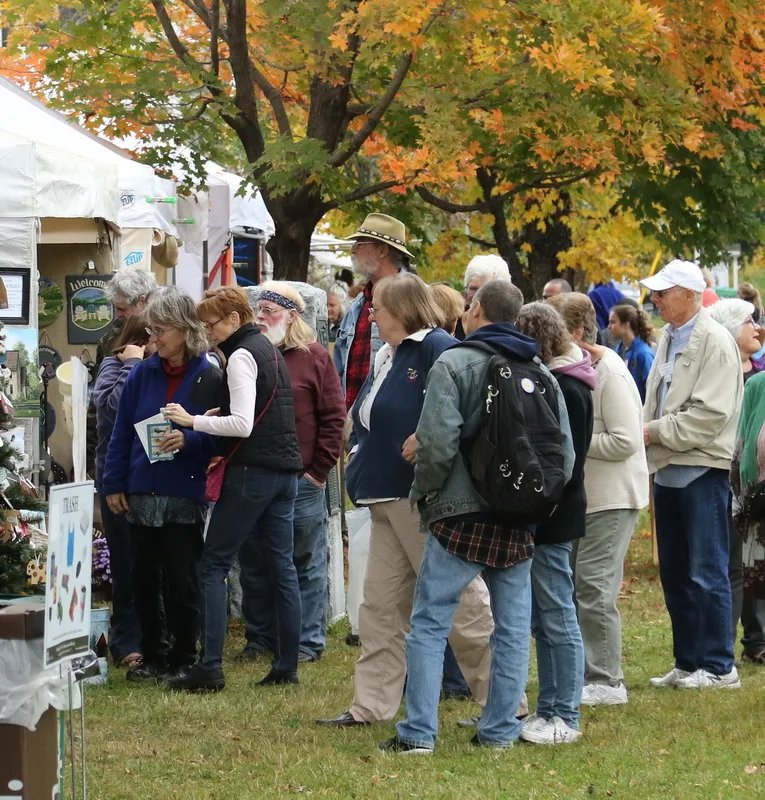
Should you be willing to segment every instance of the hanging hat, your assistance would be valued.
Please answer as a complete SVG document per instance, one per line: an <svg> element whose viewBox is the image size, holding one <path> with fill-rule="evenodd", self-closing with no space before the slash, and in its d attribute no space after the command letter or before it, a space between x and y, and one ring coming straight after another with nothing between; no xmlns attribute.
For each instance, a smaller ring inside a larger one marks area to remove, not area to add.
<svg viewBox="0 0 765 800"><path fill-rule="evenodd" d="M175 236L167 234L162 234L161 242L156 242L158 232L156 230L152 242L152 257L154 261L162 267L169 269L175 267L178 261L178 242Z"/></svg>
<svg viewBox="0 0 765 800"><path fill-rule="evenodd" d="M385 243L405 254L411 259L415 257L406 249L406 227L402 222L390 216L379 213L369 213L358 231L346 238L350 240L371 239Z"/></svg>

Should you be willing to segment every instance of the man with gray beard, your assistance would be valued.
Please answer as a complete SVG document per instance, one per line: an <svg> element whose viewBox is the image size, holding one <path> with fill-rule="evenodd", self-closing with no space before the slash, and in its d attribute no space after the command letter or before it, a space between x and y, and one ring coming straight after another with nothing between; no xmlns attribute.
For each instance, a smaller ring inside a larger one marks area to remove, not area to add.
<svg viewBox="0 0 765 800"><path fill-rule="evenodd" d="M350 251L354 271L368 279L364 289L354 300L338 331L333 356L343 387L347 409L351 408L368 374L372 360L382 344L378 336L377 325L369 319L369 311L372 306L372 290L377 281L402 271L416 271L408 264L413 255L406 249L406 227L402 222L385 214L370 213L358 231L348 238L355 241Z"/></svg>

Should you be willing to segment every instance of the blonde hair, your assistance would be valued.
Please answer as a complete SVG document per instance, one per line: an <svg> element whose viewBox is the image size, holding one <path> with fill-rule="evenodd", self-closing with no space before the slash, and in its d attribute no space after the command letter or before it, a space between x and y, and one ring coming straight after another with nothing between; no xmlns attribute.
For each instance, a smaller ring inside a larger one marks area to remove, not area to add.
<svg viewBox="0 0 765 800"><path fill-rule="evenodd" d="M373 297L390 313L398 320L409 335L423 328L434 327L441 327L445 324L444 314L436 302L430 287L418 276L411 273L404 272L382 279L375 285Z"/></svg>
<svg viewBox="0 0 765 800"><path fill-rule="evenodd" d="M288 326L283 345L286 350L296 348L308 351L310 344L316 341L316 333L301 317L305 310L305 302L299 292L290 284L280 281L269 281L257 287L262 291L270 291L280 295L293 302L297 307L298 314Z"/></svg>
<svg viewBox="0 0 765 800"><path fill-rule="evenodd" d="M444 315L445 319L443 327L451 333L457 320L460 319L464 311L465 302L463 296L457 291L447 284L443 283L438 283L431 286L431 290L433 299Z"/></svg>
<svg viewBox="0 0 765 800"><path fill-rule="evenodd" d="M548 301L561 315L570 333L579 328L583 328L583 340L590 344L594 344L597 338L598 330L596 314L592 302L588 296L577 292L561 293L552 297Z"/></svg>

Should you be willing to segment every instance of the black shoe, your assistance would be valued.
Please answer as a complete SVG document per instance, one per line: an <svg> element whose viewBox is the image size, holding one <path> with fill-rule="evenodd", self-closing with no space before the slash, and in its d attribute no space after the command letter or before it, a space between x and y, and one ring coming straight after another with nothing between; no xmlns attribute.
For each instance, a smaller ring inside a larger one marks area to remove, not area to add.
<svg viewBox="0 0 765 800"><path fill-rule="evenodd" d="M283 672L272 669L262 680L258 681L255 685L260 686L299 684L298 676L296 672Z"/></svg>
<svg viewBox="0 0 765 800"><path fill-rule="evenodd" d="M322 657L322 653L314 654L308 653L301 650L298 655L298 663L313 663L319 661Z"/></svg>
<svg viewBox="0 0 765 800"><path fill-rule="evenodd" d="M349 646L361 646L360 636L352 633L346 636L345 640L345 644Z"/></svg>
<svg viewBox="0 0 765 800"><path fill-rule="evenodd" d="M267 650L253 647L245 647L240 653L236 655L234 660L238 662L250 663L262 657L272 657L273 654Z"/></svg>
<svg viewBox="0 0 765 800"><path fill-rule="evenodd" d="M434 751L434 747L429 747L411 744L401 740L396 736L378 745L378 750L390 753L406 755L432 755Z"/></svg>
<svg viewBox="0 0 765 800"><path fill-rule="evenodd" d="M128 669L126 676L126 680L131 682L156 684L162 681L167 669L166 667L147 663L143 663L139 666Z"/></svg>
<svg viewBox="0 0 765 800"><path fill-rule="evenodd" d="M354 718L350 710L348 710L337 717L331 718L317 719L316 723L323 726L344 727L349 727L368 726L370 723L358 720Z"/></svg>
<svg viewBox="0 0 765 800"><path fill-rule="evenodd" d="M202 668L197 664L187 671L182 669L177 675L168 678L167 683L168 688L175 691L185 691L196 693L222 691L225 687L224 671L220 668L206 669Z"/></svg>
<svg viewBox="0 0 765 800"><path fill-rule="evenodd" d="M184 665L182 666L178 666L170 667L165 671L161 677L161 681L166 683L172 679L179 678L183 678L189 675L193 667L190 665Z"/></svg>
<svg viewBox="0 0 765 800"><path fill-rule="evenodd" d="M506 744L485 742L480 741L477 734L470 740L470 744L476 747L483 747L488 749L503 750L511 749L513 745L512 741Z"/></svg>

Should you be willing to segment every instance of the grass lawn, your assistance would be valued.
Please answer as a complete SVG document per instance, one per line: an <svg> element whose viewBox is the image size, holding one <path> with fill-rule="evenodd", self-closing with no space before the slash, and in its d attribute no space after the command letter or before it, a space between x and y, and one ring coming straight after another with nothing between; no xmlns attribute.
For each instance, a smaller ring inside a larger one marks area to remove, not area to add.
<svg viewBox="0 0 765 800"><path fill-rule="evenodd" d="M109 685L87 689L87 724L90 797L118 800L273 798L298 794L332 798L535 798L644 798L654 800L745 797L765 794L765 668L746 666L741 669L743 687L740 691L694 692L649 689L647 678L664 673L671 665L671 636L657 573L650 561L650 540L638 532L629 553L621 606L624 623L624 667L631 700L628 706L582 709L582 741L548 749L519 743L509 752L476 751L467 743L474 732L456 727L455 722L476 712L477 707L463 700L442 703L441 728L435 756L393 756L376 753L376 744L394 734L391 722L364 729L332 730L316 727L313 719L347 710L352 696L353 664L360 651L343 644L346 628L341 624L332 631L325 658L300 669L300 687L259 689L251 685L267 671L266 661L249 666L226 662L227 690L208 696L174 695L162 689L127 685L122 671L110 670ZM243 645L241 627L233 627L226 655L232 657ZM537 689L534 666L527 691L532 710Z"/></svg>

